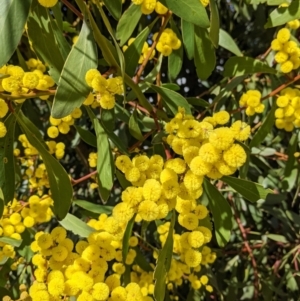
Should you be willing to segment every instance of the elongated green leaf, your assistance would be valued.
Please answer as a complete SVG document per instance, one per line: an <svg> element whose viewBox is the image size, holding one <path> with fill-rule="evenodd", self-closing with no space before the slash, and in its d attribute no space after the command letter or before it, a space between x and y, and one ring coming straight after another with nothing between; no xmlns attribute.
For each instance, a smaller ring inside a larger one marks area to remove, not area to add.
<svg viewBox="0 0 300 301"><path fill-rule="evenodd" d="M275 241L283 243L287 243L288 241L284 235L274 234L267 234L266 236L270 239Z"/></svg>
<svg viewBox="0 0 300 301"><path fill-rule="evenodd" d="M106 206L92 203L87 201L81 200L76 200L72 202L82 208L88 211L95 213L100 214L104 213L109 215L110 214L111 214L113 207L111 206Z"/></svg>
<svg viewBox="0 0 300 301"><path fill-rule="evenodd" d="M112 189L114 176L114 162L107 135L104 130L98 119L94 119L94 125L97 138L97 152L98 156L97 161L97 167L99 183L99 188L100 196L105 203L109 198L111 189Z"/></svg>
<svg viewBox="0 0 300 301"><path fill-rule="evenodd" d="M224 69L223 75L227 77L238 76L249 74L260 73L268 73L275 74L276 70L270 67L265 63L257 59L254 59L250 57L231 57L233 58L229 58L225 64Z"/></svg>
<svg viewBox="0 0 300 301"><path fill-rule="evenodd" d="M215 47L217 48L219 44L219 39L220 23L219 14L217 5L216 0L210 0L209 4L210 6L211 11L210 24L210 30L209 35L212 42L214 46Z"/></svg>
<svg viewBox="0 0 300 301"><path fill-rule="evenodd" d="M298 141L296 132L294 133L291 138L289 142L289 145L287 149L288 151L288 160L286 164L284 173L285 177L291 176L290 175L291 173L294 167L294 166L296 159L294 155L297 149L297 145L299 141Z"/></svg>
<svg viewBox="0 0 300 301"><path fill-rule="evenodd" d="M263 123L257 131L253 137L250 143L249 147L251 148L259 145L271 131L272 128L274 124L275 116L274 114L276 109L276 106L273 105L271 109L265 119Z"/></svg>
<svg viewBox="0 0 300 301"><path fill-rule="evenodd" d="M58 83L60 76L62 70L64 65L65 59L61 51L55 36L51 21L48 10L37 2L37 0L33 0L31 11L29 15L27 23L28 33L29 38L36 53L39 58L40 59L48 64L50 69L49 73L53 78L56 83Z"/></svg>
<svg viewBox="0 0 300 301"><path fill-rule="evenodd" d="M279 26L285 24L290 21L300 18L300 6L299 1L292 1L290 5L287 7L279 7L272 12L269 16L267 23L265 24L265 28L269 28Z"/></svg>
<svg viewBox="0 0 300 301"><path fill-rule="evenodd" d="M247 177L250 161L251 151L249 147L243 143L239 142L241 141L235 141L241 146L242 146L246 153L247 157L246 161L243 166L239 169L239 174L241 179L245 179Z"/></svg>
<svg viewBox="0 0 300 301"><path fill-rule="evenodd" d="M78 126L74 126L80 136L81 139L88 144L94 147L97 147L97 143L96 136L89 131L90 130L83 129L83 128Z"/></svg>
<svg viewBox="0 0 300 301"><path fill-rule="evenodd" d="M141 251L139 247L134 248L134 249L136 252L135 263L139 266L145 271L148 272L152 272L153 270L152 266L149 263L142 252Z"/></svg>
<svg viewBox="0 0 300 301"><path fill-rule="evenodd" d="M133 113L130 117L128 127L129 125L129 131L132 136L138 140L141 141L144 139L141 131L138 124L138 119L136 110L135 109Z"/></svg>
<svg viewBox="0 0 300 301"><path fill-rule="evenodd" d="M120 46L124 45L126 41L130 38L132 34L142 15L141 9L140 6L136 5L132 3L128 9L123 13L119 21L117 26L116 37L120 42Z"/></svg>
<svg viewBox="0 0 300 301"><path fill-rule="evenodd" d="M37 149L45 164L49 180L51 192L51 196L54 201L54 207L53 209L55 214L59 220L63 219L67 214L71 204L73 193L71 182L68 175L65 170L55 158L51 155L46 147L44 142L41 138L38 130L32 122L21 112L15 115L19 124L27 138L30 143Z"/></svg>
<svg viewBox="0 0 300 301"><path fill-rule="evenodd" d="M190 60L194 58L194 46L195 42L194 35L194 24L191 23L186 21L183 19L181 19L181 27L183 42L186 52L188 59Z"/></svg>
<svg viewBox="0 0 300 301"><path fill-rule="evenodd" d="M243 179L239 179L234 177L227 176L223 176L221 181L223 181L229 185L246 199L252 202L256 202L260 199L266 199L267 195L271 193L275 193L270 189L266 189L261 185L260 184L249 181Z"/></svg>
<svg viewBox="0 0 300 301"><path fill-rule="evenodd" d="M104 3L106 7L112 16L117 20L121 17L122 7L122 1L120 0L113 0L115 1L107 0L103 0Z"/></svg>
<svg viewBox="0 0 300 301"><path fill-rule="evenodd" d="M207 30L199 27L195 27L195 41L194 48L195 46L194 53L194 62L195 64L198 77L203 80L207 79L211 74L215 67L216 62L215 51L215 50L211 41L208 34Z"/></svg>
<svg viewBox="0 0 300 301"><path fill-rule="evenodd" d="M15 0L6 0L1 2L0 9L0 46L0 66L5 65L9 60L13 54L17 47L23 33L24 28L29 12L31 4L31 0L25 0L21 1Z"/></svg>
<svg viewBox="0 0 300 301"><path fill-rule="evenodd" d="M150 33L153 26L156 23L157 19L157 17L153 22L142 31L139 34L126 50L124 53L124 57L126 66L125 71L129 76L133 76L137 67L140 56L141 55L143 46L146 40Z"/></svg>
<svg viewBox="0 0 300 301"><path fill-rule="evenodd" d="M180 49L173 50L169 57L168 58L168 74L170 81L174 81L177 77L179 73L181 70L183 62L183 47L178 48ZM174 21L171 18L171 22L170 20L172 30L175 32L178 38L178 39L182 40L180 33Z"/></svg>
<svg viewBox="0 0 300 301"><path fill-rule="evenodd" d="M90 89L85 82L84 78L87 71L97 67L97 49L91 31L84 21L78 40L72 49L64 65L59 81L58 88L56 92L52 109L52 116L55 118L62 118L72 113L74 109L80 107L90 92Z"/></svg>
<svg viewBox="0 0 300 301"><path fill-rule="evenodd" d="M0 138L0 188L2 188L3 197L3 201L7 204L9 202L13 200L15 192L15 161L13 153L14 145L14 139L16 119L12 113L5 121L4 123L7 129L7 134L2 138Z"/></svg>
<svg viewBox="0 0 300 301"><path fill-rule="evenodd" d="M243 56L242 52L241 51L233 39L225 30L221 29L219 31L219 46L220 46L231 52L237 56Z"/></svg>
<svg viewBox="0 0 300 301"><path fill-rule="evenodd" d="M192 114L191 113L190 107L186 99L178 93L169 89L153 85L149 85L153 90L161 95L162 99L165 104L170 110L174 115L178 112L178 107L182 107L185 108L185 112L188 114Z"/></svg>
<svg viewBox="0 0 300 301"><path fill-rule="evenodd" d="M1 242L11 245L15 247L19 247L22 243L22 240L18 240L10 237L1 236L3 237L0 237L0 242Z"/></svg>
<svg viewBox="0 0 300 301"><path fill-rule="evenodd" d="M199 0L160 0L160 2L170 9L173 13L185 20L198 26L204 28L208 28L209 26L209 20L207 15L206 10Z"/></svg>
<svg viewBox="0 0 300 301"><path fill-rule="evenodd" d="M75 216L69 213L68 213L64 219L60 221L59 220L60 225L64 227L65 229L70 231L76 235L78 235L85 238L89 236L92 233L96 231L96 230L89 226L83 221Z"/></svg>
<svg viewBox="0 0 300 301"><path fill-rule="evenodd" d="M1 188L0 189L0 218L1 220L4 210L4 195Z"/></svg>
<svg viewBox="0 0 300 301"><path fill-rule="evenodd" d="M230 206L227 201L223 196L217 189L217 188L210 183L208 179L204 179L204 188L209 200L209 207L213 217L214 226L216 238L219 246L224 247L229 241L233 224L232 223L232 211Z"/></svg>
<svg viewBox="0 0 300 301"><path fill-rule="evenodd" d="M172 218L167 238L165 243L162 249L159 253L156 266L154 273L155 284L154 291L154 296L156 301L164 301L165 296L166 280L167 274L170 268L173 250L173 232L176 216L175 218L175 213L173 210L172 217Z"/></svg>
<svg viewBox="0 0 300 301"><path fill-rule="evenodd" d="M127 224L126 229L127 230L125 230L122 242L122 256L123 262L125 265L125 263L129 249L129 240L132 234L132 230L135 222L136 215L135 214Z"/></svg>

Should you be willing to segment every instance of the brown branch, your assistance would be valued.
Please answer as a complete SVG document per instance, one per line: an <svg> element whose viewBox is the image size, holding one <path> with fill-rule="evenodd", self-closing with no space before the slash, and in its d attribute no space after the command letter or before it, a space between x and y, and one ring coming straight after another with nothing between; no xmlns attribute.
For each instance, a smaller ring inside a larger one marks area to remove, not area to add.
<svg viewBox="0 0 300 301"><path fill-rule="evenodd" d="M84 19L84 18L81 12L76 9L72 4L67 1L69 0L61 0L62 2L63 3L79 18L82 20Z"/></svg>
<svg viewBox="0 0 300 301"><path fill-rule="evenodd" d="M72 185L74 186L90 178L98 173L97 171L94 171L78 179L71 179Z"/></svg>
<svg viewBox="0 0 300 301"><path fill-rule="evenodd" d="M128 151L131 152L142 144L155 130L152 130L148 132L143 136L143 140L138 141L129 148Z"/></svg>
<svg viewBox="0 0 300 301"><path fill-rule="evenodd" d="M231 198L228 198L229 201L234 212L234 216L239 228L243 240L244 246L250 257L253 270L254 278L254 300L258 300L259 288L259 280L257 264L251 248L250 247L247 237L247 234L239 216L238 212Z"/></svg>

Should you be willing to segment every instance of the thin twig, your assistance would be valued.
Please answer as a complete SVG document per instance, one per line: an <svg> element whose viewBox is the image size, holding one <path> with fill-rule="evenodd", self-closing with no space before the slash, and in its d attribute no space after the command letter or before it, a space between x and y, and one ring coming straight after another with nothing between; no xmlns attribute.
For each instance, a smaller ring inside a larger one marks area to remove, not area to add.
<svg viewBox="0 0 300 301"><path fill-rule="evenodd" d="M71 179L72 184L73 186L78 184L90 178L98 173L98 171L94 171L78 179Z"/></svg>
<svg viewBox="0 0 300 301"><path fill-rule="evenodd" d="M68 0L61 0L62 2L63 3L79 18L82 20L84 19L84 18L81 12L79 11L70 3L69 2Z"/></svg>

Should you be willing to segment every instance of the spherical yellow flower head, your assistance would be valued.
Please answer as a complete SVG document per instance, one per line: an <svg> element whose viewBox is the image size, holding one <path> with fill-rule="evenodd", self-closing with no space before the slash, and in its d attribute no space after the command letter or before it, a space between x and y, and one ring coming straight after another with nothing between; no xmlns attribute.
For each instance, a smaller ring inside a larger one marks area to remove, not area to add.
<svg viewBox="0 0 300 301"><path fill-rule="evenodd" d="M67 134L70 130L70 126L69 124L65 122L61 122L58 126L58 128L59 132L63 134Z"/></svg>
<svg viewBox="0 0 300 301"><path fill-rule="evenodd" d="M225 150L227 149L233 144L234 140L234 134L231 130L230 128L225 127L221 127L216 129L215 129L210 133L209 137L209 141L212 146L219 150Z"/></svg>
<svg viewBox="0 0 300 301"><path fill-rule="evenodd" d="M276 62L281 64L287 61L289 57L288 53L284 51L278 51L275 56L274 58Z"/></svg>
<svg viewBox="0 0 300 301"><path fill-rule="evenodd" d="M197 155L190 163L190 168L193 173L194 174L199 176L203 176L207 174L211 170L212 166L212 164L208 163L204 161L203 161L202 157L198 156Z"/></svg>
<svg viewBox="0 0 300 301"><path fill-rule="evenodd" d="M125 288L120 286L119 286L117 287L116 287L112 290L111 295L111 299L113 300L117 300L124 301L128 300L127 297L127 292Z"/></svg>
<svg viewBox="0 0 300 301"><path fill-rule="evenodd" d="M300 22L297 18L296 20L294 20L287 22L287 26L291 29L298 29L300 26Z"/></svg>
<svg viewBox="0 0 300 301"><path fill-rule="evenodd" d="M58 137L59 133L59 131L57 127L55 126L50 126L47 130L47 134L49 137L54 139L54 138Z"/></svg>
<svg viewBox="0 0 300 301"><path fill-rule="evenodd" d="M91 168L95 168L97 165L97 160L98 156L97 153L93 152L89 154L89 158L88 159L89 165Z"/></svg>
<svg viewBox="0 0 300 301"><path fill-rule="evenodd" d="M280 68L281 72L286 73L288 73L292 71L294 67L293 63L291 62L293 61L288 60L286 61L280 65Z"/></svg>
<svg viewBox="0 0 300 301"><path fill-rule="evenodd" d="M94 95L91 93L90 92L88 96L83 103L84 105L88 106L93 104L94 100Z"/></svg>
<svg viewBox="0 0 300 301"><path fill-rule="evenodd" d="M185 263L190 267L196 267L200 265L202 260L202 256L201 252L198 251L193 249L189 249L185 252L184 257Z"/></svg>
<svg viewBox="0 0 300 301"><path fill-rule="evenodd" d="M135 156L132 161L133 165L139 169L141 171L146 171L149 167L149 161L150 161L148 157L144 155L139 155L141 156Z"/></svg>
<svg viewBox="0 0 300 301"><path fill-rule="evenodd" d="M156 13L162 15L166 14L168 10L168 8L166 7L158 1L157 1L155 9Z"/></svg>
<svg viewBox="0 0 300 301"><path fill-rule="evenodd" d="M193 231L189 233L188 238L188 242L190 246L190 247L194 248L198 248L202 246L204 243L204 235L199 231Z"/></svg>
<svg viewBox="0 0 300 301"><path fill-rule="evenodd" d="M64 280L65 279L55 278L57 279L52 279L48 284L48 291L51 296L56 297L60 297L58 296L63 295L65 287Z"/></svg>
<svg viewBox="0 0 300 301"><path fill-rule="evenodd" d="M111 274L113 275L108 276L105 281L105 282L109 287L110 291L113 291L115 288L120 286L120 275L116 274Z"/></svg>
<svg viewBox="0 0 300 301"><path fill-rule="evenodd" d="M99 73L94 76L91 83L91 87L96 91L102 94L103 93L105 93L108 85L108 81Z"/></svg>
<svg viewBox="0 0 300 301"><path fill-rule="evenodd" d="M183 153L184 161L189 165L193 158L194 159L197 155L198 157L199 151L199 147L195 146L190 146L186 147L183 147Z"/></svg>
<svg viewBox="0 0 300 301"><path fill-rule="evenodd" d="M38 1L40 4L41 5L48 8L51 7L55 6L57 4L58 0L38 0Z"/></svg>
<svg viewBox="0 0 300 301"><path fill-rule="evenodd" d="M177 132L177 136L180 138L190 139L191 138L197 138L201 134L201 130L202 130L199 125L199 122L195 120L186 120L181 123Z"/></svg>
<svg viewBox="0 0 300 301"><path fill-rule="evenodd" d="M199 155L205 163L214 163L220 159L221 155L221 154L220 150L216 149L211 143L206 143L202 145L199 150Z"/></svg>
<svg viewBox="0 0 300 301"><path fill-rule="evenodd" d="M0 118L6 117L5 116L8 112L9 109L7 104L6 104L5 100L4 100L0 98Z"/></svg>
<svg viewBox="0 0 300 301"><path fill-rule="evenodd" d="M114 108L115 104L115 98L112 94L108 93L103 93L105 94L101 94L99 101L100 105L103 109L109 110Z"/></svg>
<svg viewBox="0 0 300 301"><path fill-rule="evenodd" d="M151 164L155 164L161 167L162 168L164 164L164 160L162 156L158 155L154 155L150 157L150 161L149 163Z"/></svg>
<svg viewBox="0 0 300 301"><path fill-rule="evenodd" d="M123 202L114 206L113 212L112 213L114 218L118 220L119 222L124 223L122 222L127 222L132 218L134 214L134 210L133 209L128 203Z"/></svg>
<svg viewBox="0 0 300 301"><path fill-rule="evenodd" d="M165 168L173 169L172 170L176 172L174 173L180 174L184 173L186 169L186 164L184 160L180 158L174 158L176 159L171 159L165 162Z"/></svg>
<svg viewBox="0 0 300 301"><path fill-rule="evenodd" d="M188 213L186 214L180 214L178 218L178 221L181 226L191 231L197 228L198 224L198 220L197 216L193 213Z"/></svg>
<svg viewBox="0 0 300 301"><path fill-rule="evenodd" d="M97 77L101 76L101 73L96 69L91 69L89 70L88 70L85 76L85 80L88 86L91 87L92 87L92 83L95 77Z"/></svg>
<svg viewBox="0 0 300 301"><path fill-rule="evenodd" d="M237 168L241 167L246 161L247 157L246 153L242 146L238 145L239 144L235 144L230 147L230 148L223 152L223 159L228 165L232 167Z"/></svg>
<svg viewBox="0 0 300 301"><path fill-rule="evenodd" d="M125 155L121 155L116 158L115 164L118 169L124 173L128 170L132 168L133 166L133 165L129 157Z"/></svg>
<svg viewBox="0 0 300 301"><path fill-rule="evenodd" d="M30 89L35 89L37 86L39 82L39 77L33 72L26 72L24 75L22 80L23 84L24 87Z"/></svg>
<svg viewBox="0 0 300 301"><path fill-rule="evenodd" d="M175 180L177 183L178 178L177 173L173 170L169 168L164 168L166 169L163 169L160 175L160 182L162 183L166 182L170 180Z"/></svg>
<svg viewBox="0 0 300 301"><path fill-rule="evenodd" d="M251 129L249 125L246 123L239 120L237 121L235 121L231 126L231 131L233 132L235 139L240 141L244 141L248 139L251 133Z"/></svg>
<svg viewBox="0 0 300 301"><path fill-rule="evenodd" d="M294 109L300 109L300 97L298 96L294 97L293 97L291 101L291 105L292 105Z"/></svg>
<svg viewBox="0 0 300 301"><path fill-rule="evenodd" d="M274 39L271 43L271 49L275 51L278 51L282 50L283 46L283 44L281 42L280 43L278 39Z"/></svg>
<svg viewBox="0 0 300 301"><path fill-rule="evenodd" d="M179 190L179 185L177 181L177 180L172 179L167 181L166 181L162 184L162 188L163 196L167 199L172 199L177 196L177 193L178 195L180 188Z"/></svg>
<svg viewBox="0 0 300 301"><path fill-rule="evenodd" d="M109 293L110 293L108 285L102 282L99 282L94 284L92 289L91 292L93 298L98 301L105 301L109 297Z"/></svg>
<svg viewBox="0 0 300 301"><path fill-rule="evenodd" d="M122 77L114 77L116 78L111 78L107 79L107 88L108 92L114 95L115 94L122 94L124 92L123 89L123 82Z"/></svg>
<svg viewBox="0 0 300 301"><path fill-rule="evenodd" d="M72 118L78 119L79 118L82 116L82 110L79 108L75 108L71 114Z"/></svg>
<svg viewBox="0 0 300 301"><path fill-rule="evenodd" d="M2 87L6 92L16 92L20 90L22 83L20 79L14 76L9 76L11 77L5 78L1 81Z"/></svg>
<svg viewBox="0 0 300 301"><path fill-rule="evenodd" d="M204 242L205 244L210 242L212 238L212 234L211 230L206 227L202 226L201 226L196 229L199 231L201 231L204 236L204 240L205 238Z"/></svg>
<svg viewBox="0 0 300 301"><path fill-rule="evenodd" d="M35 222L34 218L30 216L27 216L23 219L23 223L26 228L30 228L34 226Z"/></svg>
<svg viewBox="0 0 300 301"><path fill-rule="evenodd" d="M204 206L200 204L196 206L193 210L195 214L199 220L206 218L209 212L208 213L208 209Z"/></svg>
<svg viewBox="0 0 300 301"><path fill-rule="evenodd" d="M52 236L48 233L43 233L38 237L37 242L37 243L40 248L44 250L44 249L48 249L49 248L53 245L53 241Z"/></svg>
<svg viewBox="0 0 300 301"><path fill-rule="evenodd" d="M142 189L144 199L148 201L157 202L161 196L162 190L161 184L156 180L154 179L149 179L145 181L145 182Z"/></svg>
<svg viewBox="0 0 300 301"><path fill-rule="evenodd" d="M289 41L283 44L283 51L291 55L292 54L294 53L298 56L297 50L298 52L298 46L296 42L293 41Z"/></svg>
<svg viewBox="0 0 300 301"><path fill-rule="evenodd" d="M143 190L142 188L130 187L132 186L128 187L122 192L122 193L121 197L122 201L128 203L131 207L135 207L140 204L143 200Z"/></svg>
<svg viewBox="0 0 300 301"><path fill-rule="evenodd" d="M209 173L208 172L206 176L212 179L217 180L215 179L219 179L224 175L222 174L221 174L216 166L212 166L212 167Z"/></svg>
<svg viewBox="0 0 300 301"><path fill-rule="evenodd" d="M216 123L217 124L222 125L226 124L229 120L230 118L230 114L226 111L219 111L221 112L214 113L213 116L212 116Z"/></svg>
<svg viewBox="0 0 300 301"><path fill-rule="evenodd" d="M155 202L151 201L145 201L141 202L138 208L138 212L142 219L146 221L152 221L156 219L159 213L158 205Z"/></svg>
<svg viewBox="0 0 300 301"><path fill-rule="evenodd" d="M4 123L0 121L0 138L2 138L6 135L7 131L6 127Z"/></svg>
<svg viewBox="0 0 300 301"><path fill-rule="evenodd" d="M142 301L143 299L143 295L142 295L140 286L137 283L131 282L125 288L127 292L127 300L131 300Z"/></svg>
<svg viewBox="0 0 300 301"><path fill-rule="evenodd" d="M155 9L156 5L156 0L144 0L141 4L141 10L143 14L148 15L152 13Z"/></svg>
<svg viewBox="0 0 300 301"><path fill-rule="evenodd" d="M289 40L291 35L290 30L286 28L283 28L279 30L276 37L280 43L285 43Z"/></svg>
<svg viewBox="0 0 300 301"><path fill-rule="evenodd" d="M169 28L168 28L164 30L160 36L158 41L156 45L156 50L162 53L162 55L167 56L169 56L172 52L172 50L175 50L180 48L181 46L181 42L178 38L175 32L173 32L173 30ZM156 40L158 35L156 32L151 39Z"/></svg>
<svg viewBox="0 0 300 301"><path fill-rule="evenodd" d="M185 174L184 179L184 184L188 191L193 191L199 189L202 185L203 180L203 176L200 176L195 174L190 170Z"/></svg>

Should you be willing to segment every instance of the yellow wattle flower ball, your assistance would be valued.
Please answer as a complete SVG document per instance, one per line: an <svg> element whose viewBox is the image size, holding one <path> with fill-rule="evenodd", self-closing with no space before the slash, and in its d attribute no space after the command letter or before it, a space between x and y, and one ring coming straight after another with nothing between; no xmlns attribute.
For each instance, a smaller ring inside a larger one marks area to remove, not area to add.
<svg viewBox="0 0 300 301"><path fill-rule="evenodd" d="M34 89L38 86L39 82L39 78L38 77L35 73L31 72L25 72L25 73L22 80L23 84L23 86L29 89Z"/></svg>
<svg viewBox="0 0 300 301"><path fill-rule="evenodd" d="M294 67L293 63L291 62L293 61L288 60L286 61L285 62L281 64L280 69L283 73L288 73L292 71Z"/></svg>
<svg viewBox="0 0 300 301"><path fill-rule="evenodd" d="M8 112L9 109L7 103L6 104L5 100L0 98L0 118L1 118L5 117Z"/></svg>
<svg viewBox="0 0 300 301"><path fill-rule="evenodd" d="M202 254L198 251L193 249L189 249L185 252L184 257L185 263L190 267L196 267L200 265L202 260Z"/></svg>
<svg viewBox="0 0 300 301"><path fill-rule="evenodd" d="M41 5L48 8L51 7L55 6L57 4L58 0L38 0L38 1L40 4Z"/></svg>
<svg viewBox="0 0 300 301"><path fill-rule="evenodd" d="M47 133L49 137L54 139L54 138L58 137L59 133L59 131L57 127L55 126L51 126L47 129Z"/></svg>
<svg viewBox="0 0 300 301"><path fill-rule="evenodd" d="M168 9L167 7L166 7L158 1L156 4L155 10L157 14L163 15L167 13Z"/></svg>
<svg viewBox="0 0 300 301"><path fill-rule="evenodd" d="M100 105L103 109L105 109L109 110L114 108L115 104L115 98L112 94L108 93L103 93L105 94L102 94L99 101Z"/></svg>
<svg viewBox="0 0 300 301"><path fill-rule="evenodd" d="M287 52L283 51L278 51L275 55L274 59L275 59L276 62L281 64L282 63L283 63L288 60L288 56L289 57Z"/></svg>
<svg viewBox="0 0 300 301"><path fill-rule="evenodd" d="M2 138L6 135L7 131L6 127L4 123L0 121L0 138Z"/></svg>
<svg viewBox="0 0 300 301"><path fill-rule="evenodd" d="M148 15L152 13L155 9L157 1L155 0L144 0L141 4L141 10L143 14Z"/></svg>
<svg viewBox="0 0 300 301"><path fill-rule="evenodd" d="M290 38L291 34L289 30L290 29L285 28L283 28L279 30L277 34L277 38L280 43L286 43Z"/></svg>
<svg viewBox="0 0 300 301"><path fill-rule="evenodd" d="M230 166L235 168L239 168L240 167L246 162L247 156L245 151L242 146L241 146L238 144L233 144L230 148L223 152L223 158L226 163Z"/></svg>

